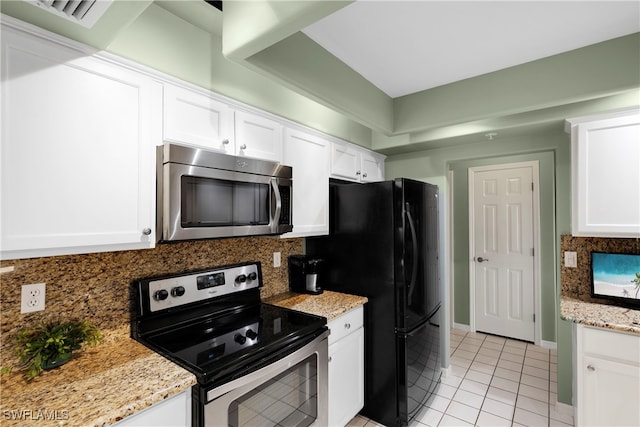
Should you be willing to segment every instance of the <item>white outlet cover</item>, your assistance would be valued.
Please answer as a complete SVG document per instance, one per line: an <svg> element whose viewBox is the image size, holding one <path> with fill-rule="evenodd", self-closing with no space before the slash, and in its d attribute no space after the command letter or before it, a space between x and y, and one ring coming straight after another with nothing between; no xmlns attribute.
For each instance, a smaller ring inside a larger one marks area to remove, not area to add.
<svg viewBox="0 0 640 427"><path fill-rule="evenodd" d="M21 292L21 313L27 313L41 311L45 309L45 300L46 290L45 283L39 283L35 284L23 285Z"/></svg>
<svg viewBox="0 0 640 427"><path fill-rule="evenodd" d="M576 268L577 266L577 253L572 251L565 251L564 254L564 263L565 267L572 268Z"/></svg>
<svg viewBox="0 0 640 427"><path fill-rule="evenodd" d="M274 252L273 255L273 266L276 267L280 267L281 265L281 252Z"/></svg>

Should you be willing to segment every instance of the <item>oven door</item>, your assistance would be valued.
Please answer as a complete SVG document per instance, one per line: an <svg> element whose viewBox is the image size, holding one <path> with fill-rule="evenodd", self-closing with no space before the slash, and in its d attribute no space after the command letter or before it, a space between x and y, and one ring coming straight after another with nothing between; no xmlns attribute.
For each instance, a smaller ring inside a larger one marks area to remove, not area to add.
<svg viewBox="0 0 640 427"><path fill-rule="evenodd" d="M281 425L301 427L312 426L325 427L328 421L327 392L328 343L327 338L327 331L304 347L258 370L230 382L207 391L204 412L204 426L272 426Z"/></svg>
<svg viewBox="0 0 640 427"><path fill-rule="evenodd" d="M261 175L173 163L163 164L163 174L162 207L162 240L168 241L256 235L280 234L291 230L291 180Z"/></svg>

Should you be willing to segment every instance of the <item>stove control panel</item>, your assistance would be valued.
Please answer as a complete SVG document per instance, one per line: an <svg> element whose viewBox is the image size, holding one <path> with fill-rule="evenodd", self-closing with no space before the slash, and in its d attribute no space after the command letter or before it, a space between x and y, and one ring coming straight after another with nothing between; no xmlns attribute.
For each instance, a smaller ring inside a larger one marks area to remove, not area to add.
<svg viewBox="0 0 640 427"><path fill-rule="evenodd" d="M222 296L250 289L261 287L262 283L261 271L259 262L251 263L220 268L155 280L148 281L148 294L150 311L154 312Z"/></svg>

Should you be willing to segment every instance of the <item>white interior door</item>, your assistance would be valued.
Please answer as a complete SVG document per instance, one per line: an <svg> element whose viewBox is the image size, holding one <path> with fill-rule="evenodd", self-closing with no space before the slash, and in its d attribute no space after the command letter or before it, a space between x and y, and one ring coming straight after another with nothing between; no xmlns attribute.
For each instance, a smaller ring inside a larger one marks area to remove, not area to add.
<svg viewBox="0 0 640 427"><path fill-rule="evenodd" d="M475 330L534 342L535 335L534 318L535 311L534 269L533 166L511 167L506 166L498 169L476 171L470 172L470 188L473 192L471 215L470 221L473 243L472 247L473 267L470 273L474 276L475 302L471 301L475 309Z"/></svg>

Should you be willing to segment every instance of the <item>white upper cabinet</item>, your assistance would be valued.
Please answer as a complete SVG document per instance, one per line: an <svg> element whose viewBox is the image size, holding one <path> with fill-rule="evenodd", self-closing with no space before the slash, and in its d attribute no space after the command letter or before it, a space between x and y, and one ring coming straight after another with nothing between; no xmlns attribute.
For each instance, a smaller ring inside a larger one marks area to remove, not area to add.
<svg viewBox="0 0 640 427"><path fill-rule="evenodd" d="M168 141L200 146L229 154L235 154L234 135L234 119L233 110L227 105L218 101L211 96L203 92L187 89L169 84L164 84L163 102L164 109L163 116L163 124L164 140Z"/></svg>
<svg viewBox="0 0 640 427"><path fill-rule="evenodd" d="M384 180L384 161L385 157L379 154L366 150L361 150L361 168L362 172L361 179L362 182L375 182Z"/></svg>
<svg viewBox="0 0 640 427"><path fill-rule="evenodd" d="M240 156L245 156L280 162L282 161L282 149L283 145L282 136L282 125L278 122L265 117L241 111L235 111L236 149L236 154Z"/></svg>
<svg viewBox="0 0 640 427"><path fill-rule="evenodd" d="M16 30L7 25L2 27L2 144L0 153L1 171L1 259L8 259L125 249L151 248L155 243L155 141L160 139L161 85L140 74L67 46Z"/></svg>
<svg viewBox="0 0 640 427"><path fill-rule="evenodd" d="M566 130L571 132L572 147L572 234L576 236L619 237L640 237L640 110L635 109L598 116L586 117L567 120Z"/></svg>
<svg viewBox="0 0 640 427"><path fill-rule="evenodd" d="M325 235L329 233L329 151L330 145L329 141L314 135L291 129L285 129L284 156L284 164L292 166L293 170L293 231L282 236L285 237L296 237L318 235Z"/></svg>
<svg viewBox="0 0 640 427"><path fill-rule="evenodd" d="M377 154L365 149L352 144L339 142L333 142L331 150L331 176L335 178L360 182L372 182L384 180L384 156Z"/></svg>

